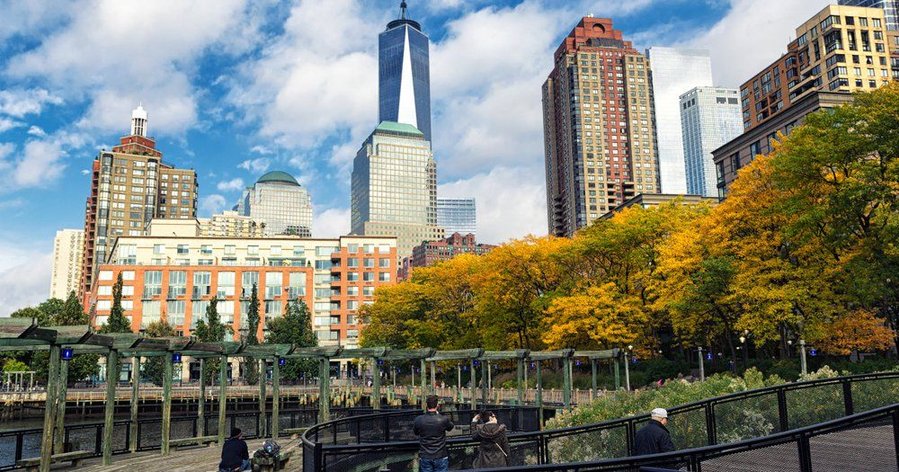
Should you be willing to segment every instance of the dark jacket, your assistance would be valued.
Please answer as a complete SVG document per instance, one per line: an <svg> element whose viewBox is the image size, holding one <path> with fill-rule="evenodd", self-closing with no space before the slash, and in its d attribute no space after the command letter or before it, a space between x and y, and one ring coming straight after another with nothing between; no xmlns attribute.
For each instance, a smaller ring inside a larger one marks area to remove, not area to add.
<svg viewBox="0 0 899 472"><path fill-rule="evenodd" d="M419 437L420 445L419 457L425 459L437 459L449 456L446 446L446 432L451 431L454 427L452 421L447 417L435 412L429 412L415 417L413 428L414 434Z"/></svg>
<svg viewBox="0 0 899 472"><path fill-rule="evenodd" d="M676 451L667 428L658 421L654 420L650 420L647 424L636 433L635 440L635 449L636 455L644 455Z"/></svg>
<svg viewBox="0 0 899 472"><path fill-rule="evenodd" d="M471 428L471 433L474 440L480 440L477 456L473 463L473 468L503 467L508 465L509 445L505 426L497 423L488 423L484 424L472 423Z"/></svg>
<svg viewBox="0 0 899 472"><path fill-rule="evenodd" d="M243 439L232 438L225 441L222 449L221 460L218 468L223 469L232 470L241 466L243 460L248 460L249 458L248 450L246 442Z"/></svg>

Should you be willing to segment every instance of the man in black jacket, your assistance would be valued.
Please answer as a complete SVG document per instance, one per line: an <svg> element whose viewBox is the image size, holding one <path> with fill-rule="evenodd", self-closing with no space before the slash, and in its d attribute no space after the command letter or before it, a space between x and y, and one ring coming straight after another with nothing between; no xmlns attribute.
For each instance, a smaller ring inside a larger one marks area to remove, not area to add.
<svg viewBox="0 0 899 472"><path fill-rule="evenodd" d="M224 443L221 456L221 461L219 465L219 472L230 472L246 470L250 469L248 449L247 445L242 436L242 432L238 427L231 430L231 435Z"/></svg>
<svg viewBox="0 0 899 472"><path fill-rule="evenodd" d="M455 427L449 418L438 413L438 397L432 394L426 398L427 412L419 416L414 420L413 431L420 439L419 466L419 472L447 472L449 464L448 451L446 447L446 433Z"/></svg>
<svg viewBox="0 0 899 472"><path fill-rule="evenodd" d="M656 408L651 411L651 419L645 426L636 433L635 442L635 449L636 455L644 455L676 451L666 426L668 422L668 415L666 410L661 408Z"/></svg>

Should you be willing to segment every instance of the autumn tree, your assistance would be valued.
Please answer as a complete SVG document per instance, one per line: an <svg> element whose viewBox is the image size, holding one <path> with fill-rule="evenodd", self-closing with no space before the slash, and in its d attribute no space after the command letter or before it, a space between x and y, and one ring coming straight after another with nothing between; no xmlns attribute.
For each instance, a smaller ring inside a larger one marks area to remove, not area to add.
<svg viewBox="0 0 899 472"><path fill-rule="evenodd" d="M867 310L861 310L848 313L829 323L824 335L816 342L816 346L820 347L823 352L839 355L848 355L854 352L873 351L887 351L893 343L894 332L884 325L884 320Z"/></svg>

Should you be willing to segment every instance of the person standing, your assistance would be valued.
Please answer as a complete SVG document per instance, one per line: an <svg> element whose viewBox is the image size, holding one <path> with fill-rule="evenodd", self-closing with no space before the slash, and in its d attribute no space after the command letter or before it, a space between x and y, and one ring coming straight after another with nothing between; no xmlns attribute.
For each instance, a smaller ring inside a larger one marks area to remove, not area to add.
<svg viewBox="0 0 899 472"><path fill-rule="evenodd" d="M446 444L446 433L453 429L454 425L450 418L440 414L438 410L439 398L435 395L429 395L426 399L427 412L415 418L413 426L413 433L419 437L420 446L419 453L419 472L447 472L449 465L449 459Z"/></svg>
<svg viewBox="0 0 899 472"><path fill-rule="evenodd" d="M651 411L651 418L649 422L636 433L635 442L635 449L636 455L644 455L661 453L675 451L676 449L673 443L669 432L666 427L668 420L668 415L666 410L662 408L656 408Z"/></svg>
<svg viewBox="0 0 899 472"><path fill-rule="evenodd" d="M499 424L495 414L489 411L484 411L473 417L471 425L471 433L474 440L480 441L477 456L473 463L473 468L504 467L508 465L509 445L505 425Z"/></svg>
<svg viewBox="0 0 899 472"><path fill-rule="evenodd" d="M226 440L223 446L221 456L221 461L219 465L219 472L230 472L246 470L250 470L250 464L247 444L243 439L242 432L238 427L231 430L231 436Z"/></svg>

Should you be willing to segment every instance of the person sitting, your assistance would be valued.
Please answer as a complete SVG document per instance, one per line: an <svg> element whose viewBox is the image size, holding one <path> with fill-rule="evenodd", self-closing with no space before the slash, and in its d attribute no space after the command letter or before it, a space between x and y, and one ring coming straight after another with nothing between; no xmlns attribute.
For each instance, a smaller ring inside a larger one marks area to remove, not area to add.
<svg viewBox="0 0 899 472"><path fill-rule="evenodd" d="M250 464L247 444L243 439L242 431L238 428L233 428L230 436L225 442L222 449L221 457L221 461L219 465L219 472L234 472L246 470L250 470Z"/></svg>
<svg viewBox="0 0 899 472"><path fill-rule="evenodd" d="M474 440L479 440L478 452L473 464L474 468L504 467L508 465L509 445L505 425L499 424L494 413L487 411L482 411L472 419L471 428L471 433Z"/></svg>

